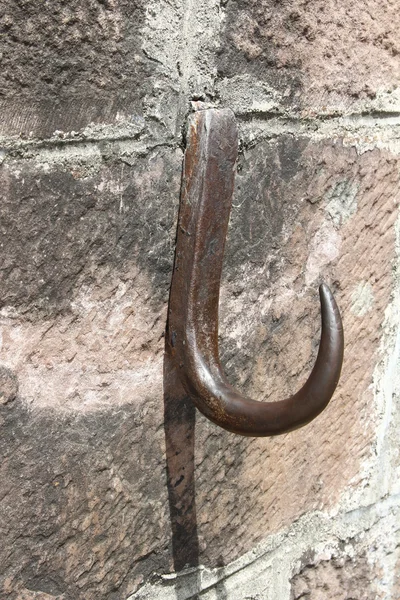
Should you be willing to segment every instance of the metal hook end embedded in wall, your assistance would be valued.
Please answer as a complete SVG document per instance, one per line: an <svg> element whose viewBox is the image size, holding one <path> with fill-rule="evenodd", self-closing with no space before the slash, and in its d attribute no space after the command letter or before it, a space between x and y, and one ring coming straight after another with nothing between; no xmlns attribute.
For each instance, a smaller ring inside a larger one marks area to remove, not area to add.
<svg viewBox="0 0 400 600"><path fill-rule="evenodd" d="M169 370L199 410L213 422L229 431L246 436L270 436L289 432L306 424L316 417L329 403L339 380L343 359L344 341L341 317L332 293L325 284L320 286L322 329L318 355L313 370L303 387L291 397L277 402L259 402L243 396L229 384L220 363L218 347L218 314L219 292L225 241L231 207L237 156L237 127L233 113L228 109L209 109L196 112L190 118L183 172L175 262L171 287L165 352Z"/></svg>

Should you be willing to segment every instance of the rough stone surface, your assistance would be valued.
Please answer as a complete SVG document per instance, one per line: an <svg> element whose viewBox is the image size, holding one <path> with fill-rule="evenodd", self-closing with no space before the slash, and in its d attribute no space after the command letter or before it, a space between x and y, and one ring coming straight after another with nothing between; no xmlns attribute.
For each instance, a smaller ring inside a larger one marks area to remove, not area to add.
<svg viewBox="0 0 400 600"><path fill-rule="evenodd" d="M2 95L8 98L23 93L41 99L44 83L48 94L48 99L57 99L64 93L85 95L102 92L111 93L121 89L123 80L128 89L138 80L130 77L139 75L145 61L143 56L134 61L134 50L141 54L139 33L145 8L140 1L130 2L117 2L113 0L102 2L93 0L83 3L72 1L67 4L61 0L54 2L43 2L39 11L35 2L28 0L17 2L13 0L2 0L2 15L1 24L4 36L2 48L2 60L3 66L1 83ZM145 93L143 86L138 93ZM92 63L96 56L96 64Z"/></svg>
<svg viewBox="0 0 400 600"><path fill-rule="evenodd" d="M5 404L15 399L18 389L18 383L17 379L13 373L8 369L0 366L0 404Z"/></svg>
<svg viewBox="0 0 400 600"><path fill-rule="evenodd" d="M41 410L31 410L19 402L2 407L1 466L1 513L0 518L3 543L1 549L1 596L16 600L32 591L70 600L98 598L99 594L110 599L123 598L154 571L169 568L168 547L169 535L163 454L162 406L143 402L133 411L127 408L84 416L74 412L64 416ZM141 446L145 450L136 453Z"/></svg>
<svg viewBox="0 0 400 600"><path fill-rule="evenodd" d="M148 5L140 0L89 0L85 2L74 1L66 3L62 0L37 3L32 0L0 0L0 29L2 33L0 87L0 104L2 115L0 135L21 136L25 139L49 137L55 132L73 137L86 128L92 130L112 123L127 131L133 126L140 129L154 129L154 124L144 121L145 114L150 120L155 117L153 108L161 98L165 108L157 122L165 121L157 130L158 142L165 127L174 129L173 117L167 115L172 97L178 95L170 84L166 90L166 77L170 75L146 51L142 34Z"/></svg>
<svg viewBox="0 0 400 600"><path fill-rule="evenodd" d="M123 156L119 161L98 152L79 158L70 153L50 153L41 158L41 163L31 160L21 163L11 161L3 165L1 186L3 191L2 218L2 248L7 250L2 274L4 290L1 301L1 308L9 306L24 313L25 317L57 317L71 307L73 291L84 288L100 288L103 284L113 286L112 279L123 276L124 265L134 262L138 264L138 270L146 274L154 290L154 304L167 297L173 251L173 244L180 179L181 153L161 150L152 151L146 158ZM135 275L131 273L127 276L131 282Z"/></svg>
<svg viewBox="0 0 400 600"><path fill-rule="evenodd" d="M344 4L333 0L328 1L292 0L281 2L266 0L241 0L237 2L228 1L225 8L224 39L219 52L218 67L220 77L229 79L244 76L252 75L257 82L264 82L281 96L287 106L308 112L317 108L323 112L354 106L357 102L375 98L380 93L391 94L399 84L399 41L397 33L400 23L398 8L395 1L383 4L377 0L369 0L361 4L356 0Z"/></svg>
<svg viewBox="0 0 400 600"><path fill-rule="evenodd" d="M22 178L18 160L3 164L6 195L4 239L9 249L3 275L3 352L20 381L19 403L6 408L3 425L2 485L8 499L4 503L4 591L26 589L90 600L100 592L121 599L155 569L170 569L168 521L163 450L162 403L162 350L176 214L181 156L157 150L146 159L135 160L132 167L120 161L94 165L89 160L72 173L69 163L44 165L24 161ZM340 387L331 406L313 424L290 435L268 440L247 440L219 430L199 415L195 458L197 518L202 563L211 566L228 563L305 512L333 508L349 485L356 485L361 466L370 453L375 434L369 417L374 410L371 386L385 312L394 282L387 265L395 257L394 196L398 183L397 159L379 150L358 156L355 150L330 141L319 143L288 136L250 148L241 158L223 281L221 308L221 346L224 365L231 381L258 399L275 399L294 392L309 372L318 343L319 327L317 292L321 271L334 289L343 314L347 339L345 363ZM362 263L372 243L375 260ZM30 528L28 540L20 534Z"/></svg>
<svg viewBox="0 0 400 600"><path fill-rule="evenodd" d="M258 1L185 0L46 2L0 0L0 104L1 274L0 325L0 596L11 600L180 599L277 600L319 599L396 600L400 599L400 457L398 449L400 378L400 222L398 217L400 158L399 13L395 2ZM186 115L193 101L232 107L239 121L240 154L221 291L220 344L223 364L231 383L258 400L277 400L294 392L308 376L316 355L320 331L317 287L324 279L333 290L344 318L345 358L340 385L329 407L310 426L274 439L245 439L220 430L200 415L189 424L163 404L162 373L163 340L173 257ZM176 539L186 539L189 569L174 575ZM165 433L176 447L175 459L181 470L171 474L171 456L166 456ZM172 485L178 503L170 506Z"/></svg>
<svg viewBox="0 0 400 600"><path fill-rule="evenodd" d="M358 557L354 559L334 559L330 561L322 561L318 565L310 564L304 567L301 572L294 579L292 583L293 587L292 591L291 600L299 600L302 598L309 598L313 600L323 600L327 598L345 600L349 598L356 600L376 600L376 593L373 589L373 584L374 576L366 558L367 557ZM365 582L371 582L369 589L365 589Z"/></svg>
<svg viewBox="0 0 400 600"><path fill-rule="evenodd" d="M67 408L89 406L112 402L129 402L134 395L160 395L161 376L159 372L174 239L181 161L180 154L159 151L135 162L135 169L122 161L107 163L89 161L80 165L24 164L23 176L15 164L3 165L2 186L6 192L2 212L2 248L7 250L2 264L3 352L9 353L10 365L18 365L17 372L23 371L20 390L26 401ZM131 366L135 362L138 368L133 372ZM117 382L115 374L118 370L121 376Z"/></svg>

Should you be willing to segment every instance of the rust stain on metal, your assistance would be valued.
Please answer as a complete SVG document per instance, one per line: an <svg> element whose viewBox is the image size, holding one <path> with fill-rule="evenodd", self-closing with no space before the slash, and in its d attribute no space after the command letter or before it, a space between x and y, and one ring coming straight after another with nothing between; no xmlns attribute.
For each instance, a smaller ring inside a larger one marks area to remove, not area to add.
<svg viewBox="0 0 400 600"><path fill-rule="evenodd" d="M169 396L186 394L200 411L213 422L229 431L246 436L270 436L289 432L306 424L316 417L329 403L339 380L343 358L344 343L342 322L338 308L331 292L325 284L320 286L322 329L318 355L313 370L303 387L291 397L277 402L258 402L242 395L229 384L220 363L218 347L218 315L219 293L225 242L232 201L237 154L237 127L233 113L228 109L208 109L194 113L190 118L183 171L175 261L170 296L165 350L164 381Z"/></svg>

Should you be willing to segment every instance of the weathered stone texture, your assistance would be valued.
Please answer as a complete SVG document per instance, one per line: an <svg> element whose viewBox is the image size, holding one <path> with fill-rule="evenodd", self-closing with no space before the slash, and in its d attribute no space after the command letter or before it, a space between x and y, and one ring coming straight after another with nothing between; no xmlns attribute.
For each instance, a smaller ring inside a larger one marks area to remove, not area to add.
<svg viewBox="0 0 400 600"><path fill-rule="evenodd" d="M361 490L371 489L362 502L370 506L395 493L393 481L400 468L398 445L398 314L387 320L399 294L398 255L399 126L400 14L396 1L250 0L226 1L133 0L35 1L0 0L0 187L1 191L0 258L0 597L12 600L123 600L158 573L174 570L174 527L183 529L189 514L193 546L187 549L189 563L222 568L216 595L242 600L240 588L224 587L224 567L269 537L311 515L347 511L356 520ZM185 116L193 99L231 107L239 117L241 148L221 292L220 345L224 367L231 382L254 399L275 401L294 392L305 381L316 355L320 331L318 285L323 279L331 286L344 317L345 357L341 382L329 407L310 426L274 439L247 439L219 430L197 412L194 458L186 448L193 430L163 407L162 358L179 194ZM395 525L349 551L320 556L305 532L298 537L308 552L298 568L287 570L285 598L315 600L390 600L400 599L399 532ZM176 520L169 508L165 431L170 427L182 473L175 473ZM266 569L274 570L291 545L284 537ZM271 590L265 577L259 587L267 600L278 600L282 582ZM329 538L332 526L321 519L314 527ZM190 592L177 582L175 595L181 600ZM195 496L182 498L194 476ZM335 538L339 545L348 541L346 532ZM390 506L376 527L390 518Z"/></svg>
<svg viewBox="0 0 400 600"><path fill-rule="evenodd" d="M0 367L0 404L5 404L15 399L18 389L18 383L17 379L14 374L11 370L4 367Z"/></svg>
<svg viewBox="0 0 400 600"><path fill-rule="evenodd" d="M354 600L377 600L376 591L374 583L374 575L366 558L361 556L354 559L335 559L305 566L300 574L293 578L291 600L298 600L305 598L312 600L346 600L350 598Z"/></svg>
<svg viewBox="0 0 400 600"><path fill-rule="evenodd" d="M1 440L1 537L3 541L0 551L1 596L14 600L37 598L28 592L39 592L64 600L88 600L97 598L122 599L156 569L169 569L168 543L169 537L168 515L163 458L162 406L156 402L137 405L134 410L123 408L85 416L74 413L64 416L41 410L30 410L17 401L13 405L9 404L1 410L2 433Z"/></svg>
<svg viewBox="0 0 400 600"><path fill-rule="evenodd" d="M23 174L14 163L2 167L2 187L5 192L2 208L2 266L3 350L9 357L9 365L17 372L21 386L20 390L25 399L40 404L68 408L115 402L126 403L134 394L161 397L161 352L172 263L181 167L181 152L156 150L145 159L134 160L134 167L122 161L101 164L101 157L96 163L35 166L33 161L23 165ZM122 375L116 382L116 370Z"/></svg>
<svg viewBox="0 0 400 600"><path fill-rule="evenodd" d="M162 351L180 175L181 154L157 149L146 158L121 162L39 163L6 160L2 168L7 255L3 266L2 359L19 378L19 398L3 407L2 510L3 534L2 589L13 600L26 589L76 600L91 600L99 596L121 600L153 571L171 569L170 530L165 482L162 400ZM221 345L223 361L231 381L256 398L274 400L295 391L310 371L320 335L317 287L322 275L332 285L343 313L347 341L342 381L331 405L314 423L292 434L273 439L249 440L224 432L197 415L195 469L199 560L212 567L232 560L307 511L332 508L349 487L357 484L361 465L371 451L375 433L369 418L374 409L371 387L384 316L393 282L388 266L395 254L395 193L398 186L398 160L379 150L361 155L333 140L320 143L288 136L249 148L241 159L225 265L221 305Z"/></svg>
<svg viewBox="0 0 400 600"><path fill-rule="evenodd" d="M400 22L398 7L396 0L383 3L378 0L371 0L361 3L356 0L344 3L333 0L290 0L283 2L268 0L242 0L226 2L224 41L221 45L218 66L220 78L231 78L241 75L253 74L255 81L263 81L281 94L286 105L309 112L317 108L326 111L349 107L358 100L367 100L382 92L391 93L399 83L399 55L400 49L398 33Z"/></svg>
<svg viewBox="0 0 400 600"><path fill-rule="evenodd" d="M163 73L157 75L157 89L153 89L156 62L147 56L143 49L142 30L145 20L146 4L141 1L105 0L72 1L67 3L62 0L41 2L39 6L34 0L0 0L0 30L2 34L0 82L1 136L49 137L56 131L70 134L88 126L125 123L125 130L133 122L144 127L143 115L152 113L151 100L162 94ZM144 103L146 96L150 98Z"/></svg>
<svg viewBox="0 0 400 600"><path fill-rule="evenodd" d="M121 160L108 161L99 151L88 157L65 153L57 165L58 156L45 156L38 165L37 160L9 162L2 168L2 248L8 252L4 257L2 280L4 291L0 306L11 306L29 316L55 317L70 306L74 290L93 287L99 288L114 276L122 274L126 264L134 262L148 275L154 289L154 302L167 299L173 250L182 156L180 152L159 149L152 152L145 158L124 156Z"/></svg>
<svg viewBox="0 0 400 600"><path fill-rule="evenodd" d="M379 508L364 531L360 526L358 535L343 537L325 548L320 545L319 553L311 548L300 558L300 564L291 580L291 591L290 600L308 599L313 600L323 600L327 598L334 600L396 600L400 598L398 583L399 574L397 567L400 554L399 539L400 526L397 515L387 514L384 519L379 517ZM359 521L363 520L364 516L360 514Z"/></svg>

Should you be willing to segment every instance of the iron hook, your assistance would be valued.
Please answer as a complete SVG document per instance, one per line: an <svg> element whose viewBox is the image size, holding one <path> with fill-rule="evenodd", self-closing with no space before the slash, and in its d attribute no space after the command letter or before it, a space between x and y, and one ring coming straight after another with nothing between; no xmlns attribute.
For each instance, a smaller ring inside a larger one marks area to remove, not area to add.
<svg viewBox="0 0 400 600"><path fill-rule="evenodd" d="M342 366L344 346L343 327L338 307L328 286L323 283L319 288L321 307L322 330L318 354L313 370L303 387L293 396L279 402L259 402L243 396L230 385L220 364L218 345L218 314L219 292L225 241L232 201L237 154L237 127L233 113L228 109L208 109L195 112L190 118L184 162L175 261L170 294L165 353L165 377L182 389L205 416L226 430L245 436L270 436L290 432L310 422L328 405L338 383Z"/></svg>

